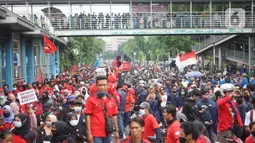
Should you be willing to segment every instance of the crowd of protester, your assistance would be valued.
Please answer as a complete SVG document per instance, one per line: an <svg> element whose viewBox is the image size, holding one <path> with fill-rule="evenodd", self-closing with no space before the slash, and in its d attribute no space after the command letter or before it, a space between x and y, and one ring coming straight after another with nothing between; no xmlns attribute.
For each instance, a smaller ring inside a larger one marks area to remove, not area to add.
<svg viewBox="0 0 255 143"><path fill-rule="evenodd" d="M58 143L82 143L86 142L93 143L118 143L116 142L128 143L132 142L136 143L141 142L148 143L152 142L161 143L208 143L212 142L228 143L229 141L236 142L255 143L255 115L254 111L255 101L255 78L254 70L252 70L250 76L247 75L248 69L244 66L242 70L234 73L229 66L226 72L209 71L201 77L188 77L183 73L170 69L145 66L136 67L128 72L124 72L120 63L115 67L109 67L103 63L96 69L87 66L81 67L76 70L72 70L66 71L50 79L45 79L41 82L27 83L20 81L13 85L9 85L5 84L0 90L0 140L4 143L41 143L45 142ZM18 94L22 92L33 88L39 101L21 105L19 101ZM9 86L13 86L11 91Z"/></svg>
<svg viewBox="0 0 255 143"><path fill-rule="evenodd" d="M197 28L201 28L210 27L210 15L204 12L202 13L194 13L191 15L187 12L180 12L178 13L138 13L113 13L109 14L99 13L100 14L92 13L93 14L87 13L77 13L68 17L51 16L51 22L54 28L61 29L70 29L68 28L75 29L115 29L138 28L191 28L189 27ZM219 27L224 24L224 16L216 13L211 16L212 20L212 27Z"/></svg>

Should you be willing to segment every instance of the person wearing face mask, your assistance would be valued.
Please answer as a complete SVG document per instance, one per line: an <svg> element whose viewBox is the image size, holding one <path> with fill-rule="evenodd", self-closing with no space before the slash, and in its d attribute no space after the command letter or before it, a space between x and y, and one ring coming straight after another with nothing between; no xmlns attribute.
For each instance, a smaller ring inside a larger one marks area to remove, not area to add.
<svg viewBox="0 0 255 143"><path fill-rule="evenodd" d="M43 132L43 140L46 141L51 141L52 135L51 129L52 123L53 123L57 121L57 117L54 115L48 115L46 118L45 125L42 132Z"/></svg>
<svg viewBox="0 0 255 143"><path fill-rule="evenodd" d="M113 97L108 95L108 81L107 76L101 76L103 75L96 77L96 86L98 90L97 94L90 95L86 102L86 106L84 112L86 115L86 123L87 135L87 139L89 143L111 143L112 139L112 135L106 132L106 125L105 121L106 115L112 118L114 123L115 130L114 134L115 140L119 140L118 127L118 123L117 119L118 109L115 102L114 101Z"/></svg>
<svg viewBox="0 0 255 143"><path fill-rule="evenodd" d="M246 113L245 118L245 123L244 121L245 128L247 132L250 132L250 128L249 127L250 123L254 122L255 120L255 109L252 109ZM253 97L251 103L252 101L252 103L255 108L255 97Z"/></svg>
<svg viewBox="0 0 255 143"><path fill-rule="evenodd" d="M2 109L3 110L2 115L2 116L4 120L4 124L5 122L4 127L6 129L11 129L13 126L12 121L13 123L14 118L14 114L12 109L9 105L5 105Z"/></svg>
<svg viewBox="0 0 255 143"><path fill-rule="evenodd" d="M246 104L244 103L244 99L243 95L238 95L236 98L236 105L240 115L243 123L245 122L245 115L248 111Z"/></svg>
<svg viewBox="0 0 255 143"><path fill-rule="evenodd" d="M55 121L57 122L53 122L51 127L52 137L50 142L53 143L60 143L64 142L69 143L74 143L74 141L72 137L70 135L68 123L67 125L65 122L61 121Z"/></svg>
<svg viewBox="0 0 255 143"><path fill-rule="evenodd" d="M178 93L179 95L178 90L178 86L177 85L173 85L172 87L172 91L171 89L172 93L168 96L167 102L168 100L168 103L174 104L178 109L180 107Z"/></svg>
<svg viewBox="0 0 255 143"><path fill-rule="evenodd" d="M85 135L86 135L85 124L83 124L79 123L79 119L77 115L75 114L71 114L70 116L69 114L69 119L67 120L69 120L68 124L70 129L70 133L73 139L76 143L85 143L83 142L87 140L86 139Z"/></svg>
<svg viewBox="0 0 255 143"><path fill-rule="evenodd" d="M143 135L143 138L148 140L148 136L154 136L156 133L156 143L160 143L161 137L161 131L159 127L159 125L155 117L151 114L150 113L150 104L147 102L143 102L138 106L140 107L139 111L139 115L143 117L144 119L145 125L144 129L145 128Z"/></svg>
<svg viewBox="0 0 255 143"><path fill-rule="evenodd" d="M186 121L188 122L183 122L180 127L181 128L179 141L176 143L207 143L206 141L201 139L199 134L199 130L197 126L192 122L190 121Z"/></svg>
<svg viewBox="0 0 255 143"><path fill-rule="evenodd" d="M64 103L64 107L60 114L59 120L60 119L61 121L65 121L66 123L67 119L67 115L70 113L74 111L75 103L77 99L76 96L72 95L69 95L67 98L67 100L65 104Z"/></svg>
<svg viewBox="0 0 255 143"><path fill-rule="evenodd" d="M150 104L150 112L156 119L159 124L161 118L159 110L159 102L160 101L156 100L155 88L153 88L150 92L150 93L147 97L146 101Z"/></svg>
<svg viewBox="0 0 255 143"><path fill-rule="evenodd" d="M8 84L4 84L3 88L3 92L5 96L8 96L8 94L10 91L9 92L9 88Z"/></svg>
<svg viewBox="0 0 255 143"><path fill-rule="evenodd" d="M215 118L217 111L217 109L215 103L211 100L209 98L209 90L207 89L203 89L201 90L202 94L202 98L197 104L198 109L199 111L200 117L206 128L208 138L209 137L211 141L211 142L215 142L214 141L213 129L214 121L218 119L216 118Z"/></svg>
<svg viewBox="0 0 255 143"><path fill-rule="evenodd" d="M14 83L12 92L16 97L17 95L18 91L19 93L18 87L18 86L19 85L15 84Z"/></svg>
<svg viewBox="0 0 255 143"><path fill-rule="evenodd" d="M43 106L43 113L40 117L40 119L39 117L37 122L40 123L42 122L45 123L47 117L53 113L51 113L52 109L52 105L48 103L45 103Z"/></svg>
<svg viewBox="0 0 255 143"><path fill-rule="evenodd" d="M180 136L180 123L176 118L176 107L173 105L168 105L164 108L164 112L163 114L166 121L168 125L167 129L166 142L167 143L174 143L178 142L178 140Z"/></svg>
<svg viewBox="0 0 255 143"><path fill-rule="evenodd" d="M15 118L13 122L13 123L15 127L11 130L13 137L12 143L32 143L38 139L36 137L38 134L39 133L34 131L36 130L31 130L30 124L30 120L28 116L27 115L23 113L19 113Z"/></svg>
<svg viewBox="0 0 255 143"><path fill-rule="evenodd" d="M68 114L75 114L77 117L80 125L85 126L85 122L83 121L85 121L85 117L82 113L82 108L83 104L82 101L78 100L77 100L74 105L74 111Z"/></svg>
<svg viewBox="0 0 255 143"><path fill-rule="evenodd" d="M53 106L53 102L52 99L49 98L49 92L47 91L43 91L45 92L42 92L40 100L40 103L43 105L46 103L52 104Z"/></svg>
<svg viewBox="0 0 255 143"><path fill-rule="evenodd" d="M144 120L140 117L136 117L132 119L131 120L129 125L130 131L130 136L127 138L121 141L121 143L149 143L149 141L143 138L142 135L145 129L144 127L145 125Z"/></svg>
<svg viewBox="0 0 255 143"><path fill-rule="evenodd" d="M251 122L249 126L250 130L250 135L247 139L246 137L245 143L255 143L255 122Z"/></svg>

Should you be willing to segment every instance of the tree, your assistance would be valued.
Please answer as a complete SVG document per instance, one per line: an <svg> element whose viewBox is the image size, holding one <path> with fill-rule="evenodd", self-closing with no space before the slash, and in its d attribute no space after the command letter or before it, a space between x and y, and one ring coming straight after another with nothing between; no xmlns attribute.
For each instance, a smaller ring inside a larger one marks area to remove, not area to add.
<svg viewBox="0 0 255 143"><path fill-rule="evenodd" d="M68 48L65 48L63 52L61 52L61 63L64 63L60 66L63 68L69 68L73 66L74 65L86 65L93 64L99 55L99 54L103 52L104 45L105 43L102 39L94 37L85 37L87 38L81 37L77 37L73 38L70 38L68 44Z"/></svg>
<svg viewBox="0 0 255 143"><path fill-rule="evenodd" d="M149 61L150 60L154 61L158 60L162 60L166 61L168 59L169 53L172 57L176 56L177 52L189 52L191 51L192 41L190 36L153 36L151 37L135 37L131 39L119 46L118 50L120 51L118 52L123 52L133 57L133 54L136 53L136 60L140 62L144 62L145 60Z"/></svg>

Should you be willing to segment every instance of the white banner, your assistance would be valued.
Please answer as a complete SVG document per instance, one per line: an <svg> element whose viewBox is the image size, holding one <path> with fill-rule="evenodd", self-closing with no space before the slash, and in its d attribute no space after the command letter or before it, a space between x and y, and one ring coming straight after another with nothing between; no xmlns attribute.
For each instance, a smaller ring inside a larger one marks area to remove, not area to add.
<svg viewBox="0 0 255 143"><path fill-rule="evenodd" d="M18 93L17 95L21 105L27 104L33 102L38 101L36 94L35 95L35 90L33 89L29 90L28 90Z"/></svg>

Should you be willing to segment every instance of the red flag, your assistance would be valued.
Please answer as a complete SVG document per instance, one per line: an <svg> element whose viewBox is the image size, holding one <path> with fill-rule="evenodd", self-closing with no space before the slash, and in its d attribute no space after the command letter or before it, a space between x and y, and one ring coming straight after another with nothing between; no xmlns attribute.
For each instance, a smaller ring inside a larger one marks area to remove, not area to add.
<svg viewBox="0 0 255 143"><path fill-rule="evenodd" d="M47 46L44 46L44 53L48 54L52 54L52 50Z"/></svg>
<svg viewBox="0 0 255 143"><path fill-rule="evenodd" d="M197 63L197 59L195 53L196 52L191 52L183 54L180 58L180 63L184 66L193 65L191 64L196 64Z"/></svg>
<svg viewBox="0 0 255 143"><path fill-rule="evenodd" d="M44 35L44 45L49 47L52 51L56 52L57 50L56 46L51 42L52 41L48 39L47 36Z"/></svg>

